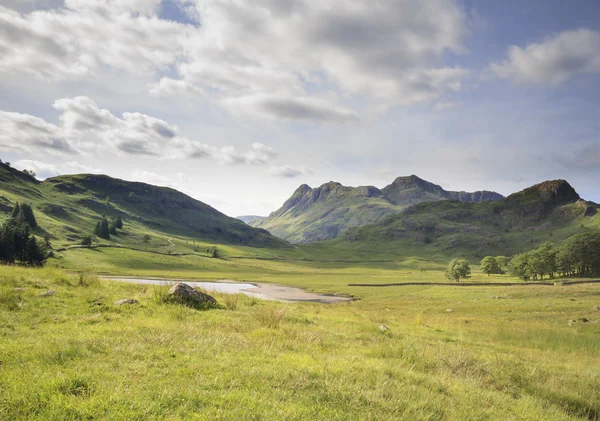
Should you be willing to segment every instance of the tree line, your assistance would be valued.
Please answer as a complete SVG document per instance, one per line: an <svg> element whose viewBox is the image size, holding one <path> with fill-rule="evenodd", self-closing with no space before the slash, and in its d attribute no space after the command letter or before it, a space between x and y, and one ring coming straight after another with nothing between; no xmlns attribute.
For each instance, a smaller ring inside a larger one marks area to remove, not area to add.
<svg viewBox="0 0 600 421"><path fill-rule="evenodd" d="M600 275L600 232L576 234L559 245L547 242L537 248L524 253L517 254L509 260L503 256L486 256L481 262L481 271L487 274L503 274L507 268L508 273L526 281L539 279L572 276L595 276Z"/></svg>
<svg viewBox="0 0 600 421"><path fill-rule="evenodd" d="M600 276L600 231L575 235L566 240L560 245L547 242L537 248L524 253L516 254L510 259L504 256L486 256L481 260L480 265L482 272L488 275L495 274L503 274L507 272L511 275L527 281L532 280L542 280L546 277L551 279L557 277L578 276L585 277ZM450 280L459 282L461 278L469 278L471 273L469 262L465 259L459 258L451 261L446 270L446 277Z"/></svg>
<svg viewBox="0 0 600 421"><path fill-rule="evenodd" d="M600 275L600 232L578 234L571 237L558 246L551 243L546 243L534 250L514 256L509 265L509 273L524 280L532 280L542 279L546 276L552 279L556 276L578 276L587 277Z"/></svg>
<svg viewBox="0 0 600 421"><path fill-rule="evenodd" d="M37 222L33 211L30 205L25 203L21 204L17 203L13 209L9 218L0 228L0 261L4 263L19 263L34 266L42 266L46 260L49 250L51 247L49 238L45 239L45 243L40 244L36 238L31 232L31 229L37 227Z"/></svg>

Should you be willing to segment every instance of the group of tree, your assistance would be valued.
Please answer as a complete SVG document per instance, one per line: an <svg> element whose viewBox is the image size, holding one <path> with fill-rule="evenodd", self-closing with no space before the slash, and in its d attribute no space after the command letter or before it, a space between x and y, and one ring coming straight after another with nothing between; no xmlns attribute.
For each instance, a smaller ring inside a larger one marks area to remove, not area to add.
<svg viewBox="0 0 600 421"><path fill-rule="evenodd" d="M105 239L110 239L111 234L114 235L118 234L117 229L123 229L123 224L121 216L117 216L110 224L105 214L103 215L102 220L97 222L94 231L94 233L97 237Z"/></svg>
<svg viewBox="0 0 600 421"><path fill-rule="evenodd" d="M541 280L558 276L580 276L585 277L600 276L600 231L579 234L571 237L559 245L548 242L533 250L513 256L510 260L503 256L488 256L483 259L480 264L482 272L488 275L493 274L504 274L507 270L509 274L527 281L532 280ZM468 278L470 274L469 262L465 259L453 259L446 269L446 278L458 282L463 278Z"/></svg>
<svg viewBox="0 0 600 421"><path fill-rule="evenodd" d="M10 218L0 227L0 261L7 263L18 263L36 266L40 266L45 263L51 245L48 237L41 245L31 231L37 224L33 211L29 204L17 204L12 210Z"/></svg>
<svg viewBox="0 0 600 421"><path fill-rule="evenodd" d="M554 278L557 274L561 276L591 276L600 275L600 232L593 232L576 235L569 238L559 246L547 242L538 248L525 253L518 254L513 257L509 265L509 273L526 281L531 280L544 279L544 277Z"/></svg>

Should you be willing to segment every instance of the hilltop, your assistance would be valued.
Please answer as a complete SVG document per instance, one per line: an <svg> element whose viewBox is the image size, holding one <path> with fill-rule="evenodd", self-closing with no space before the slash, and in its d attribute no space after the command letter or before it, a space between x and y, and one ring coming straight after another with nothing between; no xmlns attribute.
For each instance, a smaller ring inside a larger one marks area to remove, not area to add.
<svg viewBox="0 0 600 421"><path fill-rule="evenodd" d="M0 218L7 215L16 202L27 202L32 204L41 227L38 235L49 234L53 241L64 247L78 244L84 236L91 234L97 221L105 214L109 219L121 216L127 228L107 244L143 246L142 237L147 235L168 245L172 243L171 237L178 236L205 242L261 247L286 247L287 244L264 230L253 228L234 218L228 217L210 206L173 189L117 179L104 175L83 174L54 177L41 182L29 175L0 163Z"/></svg>
<svg viewBox="0 0 600 421"><path fill-rule="evenodd" d="M246 218L248 224L268 230L274 235L293 243L310 243L337 238L349 229L375 223L390 215L396 214L415 204L443 200L455 200L463 202L478 202L499 200L504 197L497 193L488 191L468 192L447 191L439 186L413 175L406 177L399 177L392 183L382 189L371 186L349 187L333 181L316 188L312 188L305 184L301 185L280 208L265 218Z"/></svg>

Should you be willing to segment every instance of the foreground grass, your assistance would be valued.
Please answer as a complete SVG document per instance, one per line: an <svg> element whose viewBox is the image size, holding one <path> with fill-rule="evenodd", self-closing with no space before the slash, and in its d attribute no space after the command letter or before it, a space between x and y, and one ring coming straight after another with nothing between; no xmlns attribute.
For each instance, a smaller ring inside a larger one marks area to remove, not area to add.
<svg viewBox="0 0 600 421"><path fill-rule="evenodd" d="M1 268L0 277L0 419L108 419L112 420L181 419L215 420L330 419L492 420L521 419L536 420L599 419L600 413L600 313L592 308L600 303L600 289L596 286L509 288L472 288L408 287L371 291L359 301L337 305L287 304L260 301L246 297L217 296L222 308L205 312L158 302L163 291L147 286L101 281L92 276L69 275L57 269ZM125 298L139 299L140 305L117 307L112 302ZM45 297L39 295L52 288L57 294ZM567 323L585 317L589 322Z"/></svg>

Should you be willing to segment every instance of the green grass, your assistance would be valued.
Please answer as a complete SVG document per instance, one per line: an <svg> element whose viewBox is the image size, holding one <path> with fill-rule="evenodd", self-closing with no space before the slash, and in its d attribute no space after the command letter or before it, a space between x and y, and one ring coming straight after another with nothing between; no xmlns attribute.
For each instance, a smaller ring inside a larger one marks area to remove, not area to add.
<svg viewBox="0 0 600 421"><path fill-rule="evenodd" d="M277 303L238 296L235 306L227 303L232 297L216 294L221 308L202 311L157 301L154 287L99 280L90 274L69 274L55 268L33 269L1 267L0 276L0 419L41 419L45 420L86 419L128 420L165 419L233 420L312 419L343 420L354 419L474 420L588 420L600 417L600 341L600 314L592 308L600 303L600 287L593 285L562 287L494 288L474 287L458 288L418 287L355 289L343 286L353 276L351 267L328 267L324 278L312 277L305 282L314 289L355 293L361 300L335 305ZM297 283L317 269L304 262L261 262L268 267L256 269L258 273L292 272L285 278ZM442 272L396 269L397 278L438 280ZM113 301L133 297L141 302L137 305L114 307ZM393 269L370 269L374 278ZM53 289L57 294L43 298L38 294ZM590 322L567 324L584 316Z"/></svg>

